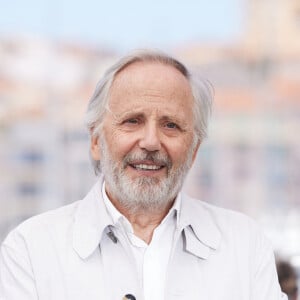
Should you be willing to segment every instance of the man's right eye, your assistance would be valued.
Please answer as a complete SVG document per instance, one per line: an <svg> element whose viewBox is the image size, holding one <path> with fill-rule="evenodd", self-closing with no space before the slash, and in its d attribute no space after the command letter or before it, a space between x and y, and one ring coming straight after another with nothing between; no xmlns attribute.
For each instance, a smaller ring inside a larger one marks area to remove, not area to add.
<svg viewBox="0 0 300 300"><path fill-rule="evenodd" d="M134 118L130 119L128 119L123 122L126 124L138 124L138 119Z"/></svg>

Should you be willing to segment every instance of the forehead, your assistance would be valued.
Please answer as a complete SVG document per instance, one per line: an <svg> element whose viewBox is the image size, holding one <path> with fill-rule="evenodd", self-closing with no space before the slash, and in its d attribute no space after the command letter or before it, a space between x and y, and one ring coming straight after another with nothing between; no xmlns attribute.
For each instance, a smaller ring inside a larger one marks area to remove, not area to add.
<svg viewBox="0 0 300 300"><path fill-rule="evenodd" d="M144 100L151 101L160 100L162 103L167 101L170 106L175 102L179 100L185 105L190 106L193 102L192 92L190 84L187 78L178 70L174 67L160 62L145 61L147 62L136 62L131 64L119 72L115 77L110 90L110 98L109 102L110 106L119 105L130 100L138 104L139 100L143 99Z"/></svg>

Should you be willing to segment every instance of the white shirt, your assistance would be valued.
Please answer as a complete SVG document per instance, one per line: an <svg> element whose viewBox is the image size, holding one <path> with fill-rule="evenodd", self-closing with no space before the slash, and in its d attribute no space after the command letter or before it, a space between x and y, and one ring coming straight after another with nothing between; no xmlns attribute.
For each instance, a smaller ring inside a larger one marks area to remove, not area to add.
<svg viewBox="0 0 300 300"><path fill-rule="evenodd" d="M116 229L118 229L113 233L117 238L119 233L121 232L126 235L130 243L129 244L136 261L138 270L138 276L142 279L144 295L144 300L164 300L164 294L165 280L169 258L170 257L177 220L177 211L179 211L181 199L181 194L178 195L173 206L161 223L154 231L152 239L149 245L134 234L133 229L130 223L115 207L111 202L108 197L105 190L105 183L103 183L102 190L102 196L108 212Z"/></svg>
<svg viewBox="0 0 300 300"><path fill-rule="evenodd" d="M98 182L83 200L50 212L31 218L23 223L10 233L1 246L0 259L0 300L100 300L120 300L127 294L132 294L139 300L144 300L144 290L143 281L139 274L137 264L127 237L122 234L117 234L117 242L107 235L114 225L106 209L101 192L102 182ZM164 282L164 300L282 300L287 299L280 291L272 252L270 244L252 220L238 213L212 206L182 194L177 224Z"/></svg>

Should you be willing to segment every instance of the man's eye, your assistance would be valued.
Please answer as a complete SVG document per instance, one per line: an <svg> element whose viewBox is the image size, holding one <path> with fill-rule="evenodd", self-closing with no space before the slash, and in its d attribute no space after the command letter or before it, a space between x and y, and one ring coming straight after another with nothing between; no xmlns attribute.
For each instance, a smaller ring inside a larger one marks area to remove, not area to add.
<svg viewBox="0 0 300 300"><path fill-rule="evenodd" d="M138 124L138 120L136 119L129 119L127 120L123 123L132 124Z"/></svg>
<svg viewBox="0 0 300 300"><path fill-rule="evenodd" d="M172 122L168 122L166 125L166 127L170 129L174 129L178 128L177 124L176 124Z"/></svg>

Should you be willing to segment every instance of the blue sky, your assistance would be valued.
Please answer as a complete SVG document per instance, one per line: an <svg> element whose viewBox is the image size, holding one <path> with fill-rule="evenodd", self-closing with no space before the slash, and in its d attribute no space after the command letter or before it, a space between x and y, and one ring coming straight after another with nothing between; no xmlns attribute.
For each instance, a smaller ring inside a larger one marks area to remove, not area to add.
<svg viewBox="0 0 300 300"><path fill-rule="evenodd" d="M246 0L163 0L141 1L135 0L119 1L115 0L105 1L87 0L83 1L69 0L0 0L1 7L0 16L0 35L28 34L45 37L72 40L100 45L115 49L126 50L137 47L149 46L156 47L171 47L177 44L181 45L186 42L205 41L226 41L234 39L240 32L242 24L242 10L241 3Z"/></svg>

